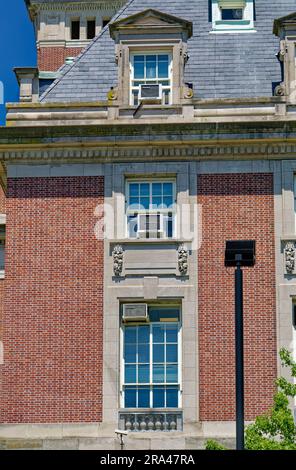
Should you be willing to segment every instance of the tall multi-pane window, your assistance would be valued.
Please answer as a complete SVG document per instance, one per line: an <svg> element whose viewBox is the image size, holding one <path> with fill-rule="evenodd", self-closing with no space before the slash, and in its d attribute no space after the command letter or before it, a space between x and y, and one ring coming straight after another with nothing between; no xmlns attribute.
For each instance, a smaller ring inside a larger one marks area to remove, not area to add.
<svg viewBox="0 0 296 470"><path fill-rule="evenodd" d="M122 388L121 386L122 401L121 406L125 408L179 408L181 404L181 348L181 321L179 307L149 307L149 323L136 325L122 324L123 352Z"/></svg>
<svg viewBox="0 0 296 470"><path fill-rule="evenodd" d="M162 52L163 53L135 54L131 55L131 105L139 105L140 85L158 84L161 86L162 94L162 104L171 104L172 92L172 59L170 54Z"/></svg>
<svg viewBox="0 0 296 470"><path fill-rule="evenodd" d="M175 213L176 209L175 204L176 200L175 187L175 182L171 180L150 180L138 181L137 180L127 182L126 214L127 214L127 230L129 238L173 238L175 230Z"/></svg>

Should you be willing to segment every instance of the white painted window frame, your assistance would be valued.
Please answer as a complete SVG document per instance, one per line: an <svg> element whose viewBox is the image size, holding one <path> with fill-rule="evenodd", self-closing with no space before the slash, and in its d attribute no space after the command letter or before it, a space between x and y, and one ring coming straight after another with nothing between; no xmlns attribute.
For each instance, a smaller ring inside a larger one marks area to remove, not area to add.
<svg viewBox="0 0 296 470"><path fill-rule="evenodd" d="M126 223L126 237L129 239L139 239L137 238L132 238L129 236L128 217L136 213L139 214L160 214L167 215L168 213L172 213L172 237L165 236L161 239L169 240L173 240L176 236L177 221L176 220L177 211L176 204L177 206L176 185L176 179L170 178L142 178L138 179L137 178L133 179L127 179L125 185L125 208L126 215L125 219ZM129 209L129 186L131 183L135 183L139 184L144 183L150 183L150 202L152 202L152 183L173 183L173 192L174 206L170 209L151 209L147 210L143 209L137 210L133 209ZM154 240L150 238L146 240Z"/></svg>
<svg viewBox="0 0 296 470"><path fill-rule="evenodd" d="M164 384L160 383L153 383L152 379L153 375L153 360L152 362L153 354L153 338L152 331L153 325L158 324L165 324L172 325L172 322L151 322L146 325L142 324L144 326L150 326L150 344L149 342L150 350L150 383L144 384L125 384L124 379L125 370L124 351L124 328L127 326L121 322L120 333L120 408L128 410L130 409L124 407L125 401L124 386L145 386L150 387L150 403L152 411L153 409L153 399L152 386L178 386L178 409L181 409L183 405L182 400L182 330L182 321L181 308L178 306L180 309L180 319L178 323L178 383L168 383ZM135 408L140 411L141 411L141 408ZM135 326L139 326L140 324L135 324ZM163 408L169 410L171 408ZM160 305L163 307L165 305Z"/></svg>
<svg viewBox="0 0 296 470"><path fill-rule="evenodd" d="M222 20L222 10L219 4L219 0L211 0L212 12L212 29L211 33L233 33L231 34L240 33L252 33L256 32L254 25L254 0L246 0L246 5L243 11L243 20L239 20L236 22L243 21L249 21L249 24L235 24L234 20L231 24L231 20Z"/></svg>
<svg viewBox="0 0 296 470"><path fill-rule="evenodd" d="M143 81L143 84L151 82L158 83L167 79L161 79L158 78L154 79L148 79L144 78L143 80L134 78L134 57L144 55L144 56L155 55L168 55L169 61L169 75L168 79L171 85L162 85L162 104L164 104L165 97L164 94L165 91L169 91L169 105L173 104L172 103L173 87L173 56L171 50L164 50L158 49L145 51L143 48L142 50L132 51L130 53L130 105L134 106L133 93L136 89L140 94L140 86L134 86L133 83L135 81Z"/></svg>

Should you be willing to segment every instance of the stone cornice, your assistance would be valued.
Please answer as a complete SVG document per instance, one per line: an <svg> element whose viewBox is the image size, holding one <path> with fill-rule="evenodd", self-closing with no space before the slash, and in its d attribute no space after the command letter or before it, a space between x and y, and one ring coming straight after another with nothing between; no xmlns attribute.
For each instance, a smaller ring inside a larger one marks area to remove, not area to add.
<svg viewBox="0 0 296 470"><path fill-rule="evenodd" d="M49 161L53 161L61 163L78 162L88 163L97 162L105 163L116 162L156 161L233 160L284 159L295 159L296 153L296 139L285 142L269 142L251 141L242 143L226 142L222 142L214 144L197 143L192 143L188 145L176 143L172 146L167 144L157 142L153 145L146 141L142 146L127 144L124 146L101 146L90 144L86 146L79 144L74 146L66 142L61 143L59 146L11 146L0 146L0 159L4 165L8 162L13 163L35 162L44 163Z"/></svg>
<svg viewBox="0 0 296 470"><path fill-rule="evenodd" d="M60 2L56 1L55 3L50 2L48 3L38 3L38 1L31 3L31 7L37 12L42 11L75 11L80 10L78 11L89 10L110 10L110 8L118 10L124 5L125 1L115 0L112 2L104 0L100 0L96 1L91 1L69 2Z"/></svg>

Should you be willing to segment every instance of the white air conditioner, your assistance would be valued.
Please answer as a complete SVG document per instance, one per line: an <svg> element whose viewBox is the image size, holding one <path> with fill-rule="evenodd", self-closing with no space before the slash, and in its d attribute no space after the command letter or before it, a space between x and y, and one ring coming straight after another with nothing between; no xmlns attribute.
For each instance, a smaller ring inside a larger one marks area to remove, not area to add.
<svg viewBox="0 0 296 470"><path fill-rule="evenodd" d="M123 314L122 318L124 322L145 322L149 321L148 312L148 308L147 304L124 304L123 307Z"/></svg>
<svg viewBox="0 0 296 470"><path fill-rule="evenodd" d="M138 238L152 238L156 239L160 238L164 238L164 219L163 214L152 214L147 213L143 214L138 214Z"/></svg>
<svg viewBox="0 0 296 470"><path fill-rule="evenodd" d="M162 101L162 85L160 84L143 84L141 85L140 86L139 97L139 101L144 102L149 102Z"/></svg>

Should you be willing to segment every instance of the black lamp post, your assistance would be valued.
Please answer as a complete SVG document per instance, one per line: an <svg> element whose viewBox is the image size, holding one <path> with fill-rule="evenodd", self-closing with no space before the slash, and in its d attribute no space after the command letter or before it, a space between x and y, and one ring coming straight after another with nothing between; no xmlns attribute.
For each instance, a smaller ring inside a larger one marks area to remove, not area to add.
<svg viewBox="0 0 296 470"><path fill-rule="evenodd" d="M236 267L235 274L235 340L236 362L236 450L244 450L244 351L243 342L244 338L243 329L243 272L241 268L244 266L254 266L255 262L255 241L243 241L226 241L225 260L225 266L229 266Z"/></svg>

